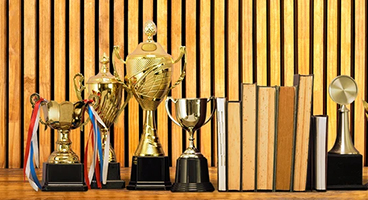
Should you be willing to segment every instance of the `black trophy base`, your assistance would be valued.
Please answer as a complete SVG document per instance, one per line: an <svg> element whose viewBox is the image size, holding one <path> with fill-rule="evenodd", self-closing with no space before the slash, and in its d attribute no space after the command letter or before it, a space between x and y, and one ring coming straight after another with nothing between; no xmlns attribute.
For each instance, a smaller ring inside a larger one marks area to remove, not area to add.
<svg viewBox="0 0 368 200"><path fill-rule="evenodd" d="M367 185L362 185L362 155L358 154L350 154L344 155L328 153L328 159L327 182L327 189L330 190L367 190Z"/></svg>
<svg viewBox="0 0 368 200"><path fill-rule="evenodd" d="M83 165L82 163L72 164L55 164L43 163L43 170L42 187L42 191L87 191L87 186L84 180Z"/></svg>
<svg viewBox="0 0 368 200"><path fill-rule="evenodd" d="M116 162L110 162L108 166L108 171L107 180L106 184L102 184L102 189L121 189L125 187L125 181L120 179L120 163ZM98 189L97 183L94 175L92 182L91 183L91 188L94 189Z"/></svg>
<svg viewBox="0 0 368 200"><path fill-rule="evenodd" d="M147 157L133 156L131 172L131 179L126 189L133 190L169 190L171 187L169 172L169 161L167 156Z"/></svg>
<svg viewBox="0 0 368 200"><path fill-rule="evenodd" d="M171 191L174 192L211 192L215 190L212 184L209 180L209 175L208 168L207 159L203 157L199 158L181 158L177 159L176 175L175 182L172 187Z"/></svg>

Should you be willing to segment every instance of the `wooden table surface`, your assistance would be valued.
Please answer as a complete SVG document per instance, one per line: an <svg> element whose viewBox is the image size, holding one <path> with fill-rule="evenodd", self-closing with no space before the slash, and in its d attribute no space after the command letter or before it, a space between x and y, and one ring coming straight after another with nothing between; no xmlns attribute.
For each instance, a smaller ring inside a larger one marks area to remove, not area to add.
<svg viewBox="0 0 368 200"><path fill-rule="evenodd" d="M155 199L159 200L168 199L173 199L177 200L184 199L188 200L199 199L282 199L291 199L295 198L312 199L349 199L368 198L368 191L338 191L316 192L259 192L255 193L247 192L219 192L217 191L209 193L173 193L169 191L130 191L125 189L117 190L99 190L97 189L84 192L37 192L33 190L27 181L23 181L23 169L0 169L0 199L71 199L94 199L98 198L107 199ZM216 189L217 187L217 179L216 168L210 168L210 178ZM130 168L122 168L121 173L123 179L128 183L130 176ZM368 168L364 168L364 180L367 180L368 176ZM171 180L174 181L175 170L172 167L171 172ZM41 178L40 173L38 178Z"/></svg>

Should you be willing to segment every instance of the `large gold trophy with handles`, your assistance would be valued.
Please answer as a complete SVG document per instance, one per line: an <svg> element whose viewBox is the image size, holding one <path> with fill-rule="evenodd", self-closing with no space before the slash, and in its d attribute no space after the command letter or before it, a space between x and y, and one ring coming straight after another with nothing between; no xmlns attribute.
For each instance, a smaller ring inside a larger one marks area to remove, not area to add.
<svg viewBox="0 0 368 200"><path fill-rule="evenodd" d="M101 132L103 150L105 151L106 143L111 143L106 139L108 138L109 128L115 121L126 106L131 97L131 93L127 86L121 80L114 66L114 75L111 74L109 70L109 59L105 53L100 61L101 67L99 72L96 76L90 77L86 84L90 99L98 96L99 102L93 106L94 108L106 126L106 128L99 124ZM125 187L125 182L120 179L120 163L116 159L116 155L112 145L109 145L109 158L107 179L106 184L101 185L103 189L117 189ZM84 78L82 74L79 73L74 76L74 86L76 94L79 100L82 100L82 92L86 87L82 85ZM97 188L97 184L95 179L92 179L91 188ZM127 91L125 102L123 98L124 90Z"/></svg>
<svg viewBox="0 0 368 200"><path fill-rule="evenodd" d="M147 41L140 43L134 51L128 55L125 62L120 56L118 47L114 47L114 55L126 65L126 75L125 79L135 98L143 109L144 115L143 132L138 147L135 152L132 161L131 179L127 189L171 189L171 184L169 174L169 163L168 157L164 155L164 152L158 139L156 132L155 112L157 108L167 95L169 91L179 84L184 79L186 63L185 58L182 73L177 81L171 87L172 75L172 68L174 64L180 61L185 54L185 47L180 47L181 52L179 58L174 61L171 55L167 54L161 45L153 41L153 37L156 33L156 26L153 21L148 21L145 25L144 31L148 38Z"/></svg>

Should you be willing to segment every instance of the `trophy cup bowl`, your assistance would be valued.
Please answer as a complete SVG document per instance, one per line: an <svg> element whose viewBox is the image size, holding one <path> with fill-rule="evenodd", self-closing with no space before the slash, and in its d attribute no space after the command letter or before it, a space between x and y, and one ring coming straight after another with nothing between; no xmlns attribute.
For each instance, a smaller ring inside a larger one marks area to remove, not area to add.
<svg viewBox="0 0 368 200"><path fill-rule="evenodd" d="M156 129L155 112L157 108L167 95L169 91L181 83L185 76L186 59L184 63L181 75L175 83L171 86L172 76L172 69L173 65L181 60L186 53L185 47L180 47L180 54L178 59L174 60L171 55L167 54L161 45L153 41L153 37L156 33L156 26L152 21L148 21L145 25L145 33L149 39L145 42L140 43L132 53L128 55L125 62L120 56L118 47L114 47L113 54L126 65L126 73L125 80L133 95L139 104L143 109L144 120L143 125L143 129L138 146L133 156L132 165L131 181L126 189L169 189L171 185L169 174L169 161L163 150L156 133Z"/></svg>
<svg viewBox="0 0 368 200"><path fill-rule="evenodd" d="M207 103L211 101L214 103L214 97L207 98L179 99L175 99L168 97L166 101L166 110L171 120L176 124L186 130L189 134L189 146L177 160L175 182L172 187L171 191L176 192L211 192L215 190L209 179L208 167L207 160L194 145L194 132L196 131L209 122L213 116L215 109L215 105L209 118L206 121L207 109ZM169 109L169 103L170 99L174 104L174 108L176 112L176 121L172 116Z"/></svg>
<svg viewBox="0 0 368 200"><path fill-rule="evenodd" d="M83 170L83 164L80 162L78 157L71 148L71 141L69 137L70 130L78 128L83 124L84 114L87 104L81 101L74 103L67 101L60 103L55 101L51 101L43 104L46 106L47 112L47 116L45 116L45 122L40 118L41 123L53 129L57 130L58 134L55 151L50 155L46 163L43 163L43 169L42 190L47 191L86 191L87 187L84 181ZM41 97L35 93L31 95L30 101L33 106Z"/></svg>
<svg viewBox="0 0 368 200"><path fill-rule="evenodd" d="M90 78L86 84L89 97L89 99L98 98L98 102L94 104L94 108L106 126L107 128L98 123L98 125L101 131L102 142L102 147L104 151L107 135L111 126L113 125L120 114L124 109L132 96L130 90L121 80L114 67L114 76L109 71L108 62L109 64L109 59L105 53L100 61L102 66L99 73L95 76ZM110 143L109 154L109 161L107 183L101 186L105 189L117 189L125 187L125 182L120 179L120 163L117 163L115 151ZM79 100L82 100L82 92L86 87L82 85L84 78L82 74L79 73L74 76L74 85L75 91ZM94 178L91 185L92 188L97 188L97 184ZM124 102L123 100L123 96L124 90L128 92Z"/></svg>

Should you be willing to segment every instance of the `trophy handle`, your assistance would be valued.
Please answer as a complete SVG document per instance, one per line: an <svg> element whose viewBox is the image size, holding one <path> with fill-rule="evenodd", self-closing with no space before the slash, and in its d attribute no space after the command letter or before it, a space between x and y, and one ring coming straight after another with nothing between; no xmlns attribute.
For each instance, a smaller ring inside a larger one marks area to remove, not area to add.
<svg viewBox="0 0 368 200"><path fill-rule="evenodd" d="M128 103L130 99L132 96L132 94L130 90L127 90L127 96L124 103L119 110L117 114L117 118L116 116L114 123L116 123L118 119L118 117L124 109Z"/></svg>
<svg viewBox="0 0 368 200"><path fill-rule="evenodd" d="M40 96L38 93L33 93L30 97L30 102L32 105L32 107L33 109L37 101L39 101L41 97ZM45 125L45 131L47 128L47 124L43 121L41 117L39 117L39 120L41 124ZM44 105L44 103L41 103L41 105Z"/></svg>
<svg viewBox="0 0 368 200"><path fill-rule="evenodd" d="M206 124L210 121L213 116L214 113L216 109L216 105L215 105L210 116L202 126ZM212 100L214 101L212 102L216 102L214 100L216 99L212 96L207 99L207 103Z"/></svg>
<svg viewBox="0 0 368 200"><path fill-rule="evenodd" d="M84 76L80 73L76 73L78 74L75 74L73 79L74 83L74 89L77 96L78 100L82 101L83 100L82 95L82 91L86 88L83 84Z"/></svg>
<svg viewBox="0 0 368 200"><path fill-rule="evenodd" d="M166 112L167 110L168 115L173 122L177 125L181 127L182 127L172 116L170 112L168 104L170 100L174 102L172 103L176 103L176 101L171 97L167 97L165 104Z"/></svg>
<svg viewBox="0 0 368 200"><path fill-rule="evenodd" d="M172 63L174 64L178 62L184 57L184 64L183 66L181 75L180 75L178 80L176 81L174 85L171 86L169 90L171 90L175 88L175 87L181 83L184 78L186 74L186 67L187 63L186 58L186 48L185 46L181 46L180 49L180 53L179 57Z"/></svg>
<svg viewBox="0 0 368 200"><path fill-rule="evenodd" d="M122 81L116 69L115 64L115 57L119 59L124 65L124 67L125 69L126 61L124 61L120 55L119 50L119 46L115 46L113 47L112 64L114 71L114 75L119 82L121 82L124 88L125 89L129 89L129 87L123 82L125 81Z"/></svg>

